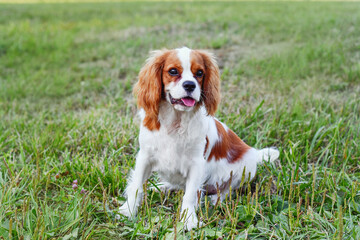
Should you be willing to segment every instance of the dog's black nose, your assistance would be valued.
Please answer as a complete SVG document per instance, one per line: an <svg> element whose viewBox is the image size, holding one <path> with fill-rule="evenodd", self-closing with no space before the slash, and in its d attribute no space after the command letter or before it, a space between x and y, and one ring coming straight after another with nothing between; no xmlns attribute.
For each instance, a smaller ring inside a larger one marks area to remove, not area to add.
<svg viewBox="0 0 360 240"><path fill-rule="evenodd" d="M196 84L192 81L185 81L183 84L183 88L188 92L192 92L196 87Z"/></svg>

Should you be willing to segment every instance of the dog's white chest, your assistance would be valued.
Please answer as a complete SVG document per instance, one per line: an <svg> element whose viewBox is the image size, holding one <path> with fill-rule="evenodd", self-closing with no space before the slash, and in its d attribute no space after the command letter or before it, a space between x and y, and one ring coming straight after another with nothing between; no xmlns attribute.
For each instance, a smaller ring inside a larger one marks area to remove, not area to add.
<svg viewBox="0 0 360 240"><path fill-rule="evenodd" d="M159 173L160 176L165 180L179 184L183 184L186 180L190 169L196 165L203 164L199 161L205 162L203 155L206 142L206 135L208 128L208 123L205 118L207 118L203 111L199 111L194 114L192 113L184 113L180 115L176 115L176 112L171 108L162 107L160 110L161 128L157 131L150 131L143 127L140 130L140 134L139 138L140 142L140 148L147 152L152 166L152 170Z"/></svg>
<svg viewBox="0 0 360 240"><path fill-rule="evenodd" d="M156 142L155 147L151 153L151 158L153 163L153 167L154 171L157 171L160 175L168 180L174 179L176 181L180 180L181 178L185 179L190 168L194 165L194 161L199 161L196 158L197 154L204 146L203 140L198 137L194 137L190 138L185 135L174 134L172 135L167 135L159 134L159 136L153 139L153 143Z"/></svg>

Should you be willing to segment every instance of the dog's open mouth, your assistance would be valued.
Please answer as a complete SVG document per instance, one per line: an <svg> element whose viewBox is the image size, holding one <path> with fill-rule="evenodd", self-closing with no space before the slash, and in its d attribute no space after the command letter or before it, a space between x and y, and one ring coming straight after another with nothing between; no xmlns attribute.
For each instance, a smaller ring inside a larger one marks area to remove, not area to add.
<svg viewBox="0 0 360 240"><path fill-rule="evenodd" d="M190 97L186 97L178 99L171 98L173 97L169 94L170 98L171 104L177 104L185 106L190 107L194 106L196 102L195 99L194 99Z"/></svg>

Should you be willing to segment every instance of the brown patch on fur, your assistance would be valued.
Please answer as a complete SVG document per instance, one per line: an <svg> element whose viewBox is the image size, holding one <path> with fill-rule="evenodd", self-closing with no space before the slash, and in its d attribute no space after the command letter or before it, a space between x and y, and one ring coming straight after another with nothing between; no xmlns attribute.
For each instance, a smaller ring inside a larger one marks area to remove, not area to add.
<svg viewBox="0 0 360 240"><path fill-rule="evenodd" d="M204 156L205 156L208 149L209 141L208 137L206 135L206 142L204 152Z"/></svg>
<svg viewBox="0 0 360 240"><path fill-rule="evenodd" d="M139 108L143 108L146 114L143 122L144 126L151 130L159 130L160 126L160 122L158 120L159 109L159 105L163 95L162 73L166 59L174 51L165 49L163 50L154 51L151 57L147 59L146 63L140 71L139 75L139 79L134 88L133 92L136 97L137 95L137 104Z"/></svg>
<svg viewBox="0 0 360 240"><path fill-rule="evenodd" d="M214 156L216 161L222 158L226 158L227 156L228 151L229 147L229 138L228 140L226 131L220 122L214 119L216 126L219 139L212 148L209 156L208 161L210 161Z"/></svg>
<svg viewBox="0 0 360 240"><path fill-rule="evenodd" d="M231 163L233 163L239 160L251 147L249 146L240 139L233 131L229 129L228 131L228 135L230 140L230 145L228 161Z"/></svg>
<svg viewBox="0 0 360 240"><path fill-rule="evenodd" d="M180 80L182 72L183 72L183 68L181 64L181 62L177 55L177 53L174 49L167 57L164 64L163 73L162 75L163 79L162 79L164 86L165 86L171 83L171 82L175 82L179 80ZM178 76L173 76L168 73L171 68L175 68L178 70L179 74Z"/></svg>
<svg viewBox="0 0 360 240"><path fill-rule="evenodd" d="M191 72L192 72L194 77L198 82L200 85L201 87L205 76L206 67L202 55L195 50L196 51L192 50L194 51L191 51L190 56ZM203 71L204 75L200 77L196 76L197 71L199 71L199 70Z"/></svg>
<svg viewBox="0 0 360 240"><path fill-rule="evenodd" d="M229 163L234 163L241 159L242 156L251 148L245 143L231 130L226 131L225 129L219 121L215 120L215 122L219 138L219 139L215 144L211 150L208 160L209 161L214 157L216 162L217 161L223 158L227 159Z"/></svg>
<svg viewBox="0 0 360 240"><path fill-rule="evenodd" d="M203 64L201 62L199 58L201 56L205 69L203 79L200 81L202 85L201 102L203 102L209 115L214 115L217 109L218 105L220 101L220 78L218 66L215 59L213 55L205 51L199 50L193 50L191 53L191 61L194 65L194 69L192 65L192 72L199 69L195 69Z"/></svg>

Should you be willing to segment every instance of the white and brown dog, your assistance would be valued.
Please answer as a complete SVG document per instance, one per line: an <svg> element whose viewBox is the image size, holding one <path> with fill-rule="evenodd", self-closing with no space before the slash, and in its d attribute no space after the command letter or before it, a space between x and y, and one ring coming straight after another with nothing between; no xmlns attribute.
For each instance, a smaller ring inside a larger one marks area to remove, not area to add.
<svg viewBox="0 0 360 240"><path fill-rule="evenodd" d="M229 192L230 184L232 189L238 188L244 171L247 177L253 178L256 172L257 164L265 160L273 161L278 158L279 154L278 150L271 148L258 150L247 145L231 130L224 124L217 120L214 116L220 100L220 79L218 66L212 54L205 51L194 50L184 47L179 49L154 51L139 74L139 79L134 90L140 110L141 124L139 137L140 149L136 159L136 166L130 177L126 191L127 201L120 208L120 213L127 216L134 216L141 201L143 190L143 184L153 171L157 171L162 181L161 190L185 189L182 204L182 213L186 213L184 219L186 229L192 229L198 225L196 211L198 200L198 191L208 194L215 200L219 190L222 197Z"/></svg>

